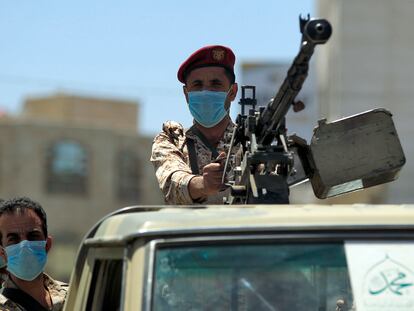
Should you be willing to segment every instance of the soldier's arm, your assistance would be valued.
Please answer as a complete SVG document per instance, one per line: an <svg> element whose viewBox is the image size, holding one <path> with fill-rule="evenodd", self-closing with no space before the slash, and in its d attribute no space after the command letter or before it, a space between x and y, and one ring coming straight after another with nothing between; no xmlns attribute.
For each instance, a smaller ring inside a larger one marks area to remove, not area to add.
<svg viewBox="0 0 414 311"><path fill-rule="evenodd" d="M162 132L154 138L152 149L151 161L155 169L156 175L161 191L163 192L165 201L170 204L193 204L194 202L189 192L189 184L191 179L195 177L192 173L190 168L187 163L185 156L180 148L182 143L182 127L177 122L164 123Z"/></svg>

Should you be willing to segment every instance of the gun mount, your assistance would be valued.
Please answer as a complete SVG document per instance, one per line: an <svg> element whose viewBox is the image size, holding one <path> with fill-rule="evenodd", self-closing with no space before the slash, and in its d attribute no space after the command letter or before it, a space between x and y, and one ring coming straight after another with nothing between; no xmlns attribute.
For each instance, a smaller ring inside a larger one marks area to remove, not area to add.
<svg viewBox="0 0 414 311"><path fill-rule="evenodd" d="M235 146L240 146L241 161L228 152L222 182L231 187L231 194L224 203L235 204L244 204L251 203L260 204L277 203L284 204L289 203L289 187L307 179L311 180L315 195L320 199L360 189L394 180L398 172L405 162L405 158L389 112L384 109L378 109L331 123L331 126L326 126L326 121L318 123L321 130L316 129L310 146L301 138L295 135L287 137L286 114L295 103L295 99L308 75L309 63L316 45L326 43L331 36L332 30L330 23L324 19L311 19L308 14L307 18L299 17L302 36L299 51L288 71L286 77L276 94L265 107L256 108L256 86L242 86L242 95L240 100L241 112L237 117L230 150ZM355 158L370 158L369 153L362 154L362 150L374 150L380 156L376 156L377 162L364 168L355 166ZM296 176L295 159L300 161L305 176ZM391 144L393 149L380 147L383 140ZM234 170L230 179L226 174L230 163ZM337 130L329 135L322 135L327 128ZM338 158L338 149L343 156ZM361 135L371 139L367 141ZM331 149L326 146L336 146ZM322 151L321 146L328 152Z"/></svg>

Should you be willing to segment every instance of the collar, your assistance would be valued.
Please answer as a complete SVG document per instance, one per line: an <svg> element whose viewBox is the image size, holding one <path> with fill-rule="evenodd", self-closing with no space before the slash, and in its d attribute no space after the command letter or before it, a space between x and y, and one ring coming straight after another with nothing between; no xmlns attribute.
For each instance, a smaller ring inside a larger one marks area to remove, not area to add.
<svg viewBox="0 0 414 311"><path fill-rule="evenodd" d="M47 274L43 272L42 274L43 278L43 283L46 289L47 288L48 289L55 288L59 290L60 288L60 286L58 282L57 282ZM16 283L14 282L10 276L9 274L6 279L4 281L2 285L2 287L7 288L13 288L20 289Z"/></svg>
<svg viewBox="0 0 414 311"><path fill-rule="evenodd" d="M218 142L230 140L232 135L235 124L230 118L229 122L222 136ZM185 131L185 135L186 137L194 140L198 138L198 137L192 130L192 126ZM192 125L195 126L195 125L196 124Z"/></svg>

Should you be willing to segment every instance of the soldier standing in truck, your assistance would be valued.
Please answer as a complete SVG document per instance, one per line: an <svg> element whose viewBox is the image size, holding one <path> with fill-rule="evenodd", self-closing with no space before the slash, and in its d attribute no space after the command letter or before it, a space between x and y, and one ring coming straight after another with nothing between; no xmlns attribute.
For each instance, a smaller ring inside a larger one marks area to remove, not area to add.
<svg viewBox="0 0 414 311"><path fill-rule="evenodd" d="M162 132L156 136L153 143L151 160L155 169L160 188L163 192L166 203L173 204L189 204L200 203L219 204L223 203L223 198L228 191L222 183L224 159L229 151L229 147L234 125L229 115L230 106L237 94L237 85L234 72L235 56L230 48L219 45L213 45L204 47L196 51L180 66L177 76L179 81L184 84L183 90L189 109L195 121L192 127L185 131L182 125L174 121L168 121L164 123Z"/></svg>

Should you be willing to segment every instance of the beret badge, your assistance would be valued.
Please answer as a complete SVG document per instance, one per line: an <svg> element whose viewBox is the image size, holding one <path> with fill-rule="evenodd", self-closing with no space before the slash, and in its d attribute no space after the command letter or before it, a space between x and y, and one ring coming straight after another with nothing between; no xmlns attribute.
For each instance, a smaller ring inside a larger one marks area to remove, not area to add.
<svg viewBox="0 0 414 311"><path fill-rule="evenodd" d="M216 61L222 61L224 59L225 55L225 51L222 49L213 49L212 52L212 58Z"/></svg>

